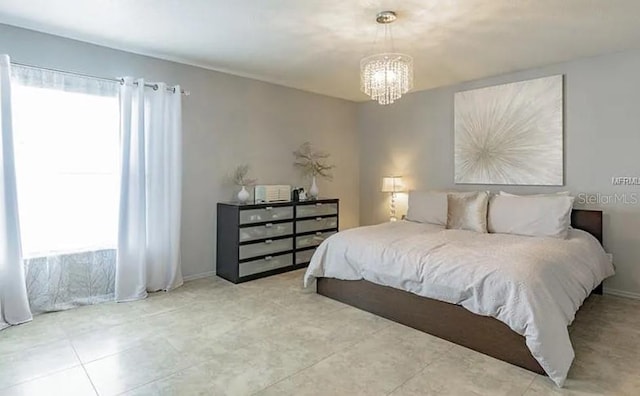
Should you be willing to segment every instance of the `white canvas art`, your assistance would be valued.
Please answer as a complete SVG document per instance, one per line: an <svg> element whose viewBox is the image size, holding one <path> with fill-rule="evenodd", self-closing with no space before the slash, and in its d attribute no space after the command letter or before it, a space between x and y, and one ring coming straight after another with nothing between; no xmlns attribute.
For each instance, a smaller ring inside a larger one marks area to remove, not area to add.
<svg viewBox="0 0 640 396"><path fill-rule="evenodd" d="M455 182L469 184L540 185L563 185L563 75L549 77L455 93Z"/></svg>

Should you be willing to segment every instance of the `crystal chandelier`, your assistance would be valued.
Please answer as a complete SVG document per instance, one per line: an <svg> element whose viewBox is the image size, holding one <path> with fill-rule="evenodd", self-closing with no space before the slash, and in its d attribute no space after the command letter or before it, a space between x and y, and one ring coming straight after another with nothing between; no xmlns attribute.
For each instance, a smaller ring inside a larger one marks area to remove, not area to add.
<svg viewBox="0 0 640 396"><path fill-rule="evenodd" d="M413 58L407 54L392 52L386 52L365 57L360 61L361 81L361 90L382 105L392 104L396 100L413 88ZM391 36L388 25L397 19L397 17L394 11L384 11L377 14L376 21L385 26L385 39Z"/></svg>

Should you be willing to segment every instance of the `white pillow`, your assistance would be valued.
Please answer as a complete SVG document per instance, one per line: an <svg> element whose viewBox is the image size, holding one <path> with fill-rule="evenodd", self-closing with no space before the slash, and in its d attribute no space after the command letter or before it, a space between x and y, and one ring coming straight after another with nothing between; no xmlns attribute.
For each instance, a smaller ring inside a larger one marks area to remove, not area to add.
<svg viewBox="0 0 640 396"><path fill-rule="evenodd" d="M570 196L570 192L568 191L564 191L553 193L549 193L547 194L543 193L539 194L523 195L512 194L507 192L501 191L500 190L499 195L505 196L520 197L532 197L561 196Z"/></svg>
<svg viewBox="0 0 640 396"><path fill-rule="evenodd" d="M408 209L406 219L412 221L424 223L428 223L445 226L447 222L447 193L434 191L410 191L408 195Z"/></svg>
<svg viewBox="0 0 640 396"><path fill-rule="evenodd" d="M484 233L487 233L487 211L489 196L489 192L482 192L458 193L449 193L447 197L448 199L447 224L447 229L461 229Z"/></svg>
<svg viewBox="0 0 640 396"><path fill-rule="evenodd" d="M492 233L502 233L529 236L550 237L566 239L570 225L574 197L560 195L529 197L521 196L496 195L489 200L488 221L488 231Z"/></svg>

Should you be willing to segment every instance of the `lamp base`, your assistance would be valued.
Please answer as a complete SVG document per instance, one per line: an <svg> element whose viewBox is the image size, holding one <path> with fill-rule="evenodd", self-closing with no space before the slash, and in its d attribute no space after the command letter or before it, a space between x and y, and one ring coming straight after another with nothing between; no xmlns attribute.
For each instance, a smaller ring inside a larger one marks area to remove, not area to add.
<svg viewBox="0 0 640 396"><path fill-rule="evenodd" d="M396 212L395 202L396 196L395 192L392 192L391 194L390 207L390 221L392 222L397 221Z"/></svg>

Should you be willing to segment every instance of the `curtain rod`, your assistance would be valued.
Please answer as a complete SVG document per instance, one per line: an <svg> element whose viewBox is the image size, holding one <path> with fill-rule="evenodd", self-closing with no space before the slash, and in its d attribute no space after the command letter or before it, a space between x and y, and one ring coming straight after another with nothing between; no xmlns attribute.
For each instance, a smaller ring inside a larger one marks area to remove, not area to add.
<svg viewBox="0 0 640 396"><path fill-rule="evenodd" d="M30 68L39 69L60 73L94 79L106 81L116 82L120 84L124 84L124 78L117 78L103 77L86 74L82 73L74 72L51 68L36 66L26 64L12 61L11 64L13 65ZM145 82L145 86L157 90L158 88L158 84L146 83ZM185 90L181 89L181 94L185 96L190 96L190 91ZM175 87L167 87L167 91L175 93ZM138 85L137 81L134 81L133 84Z"/></svg>

